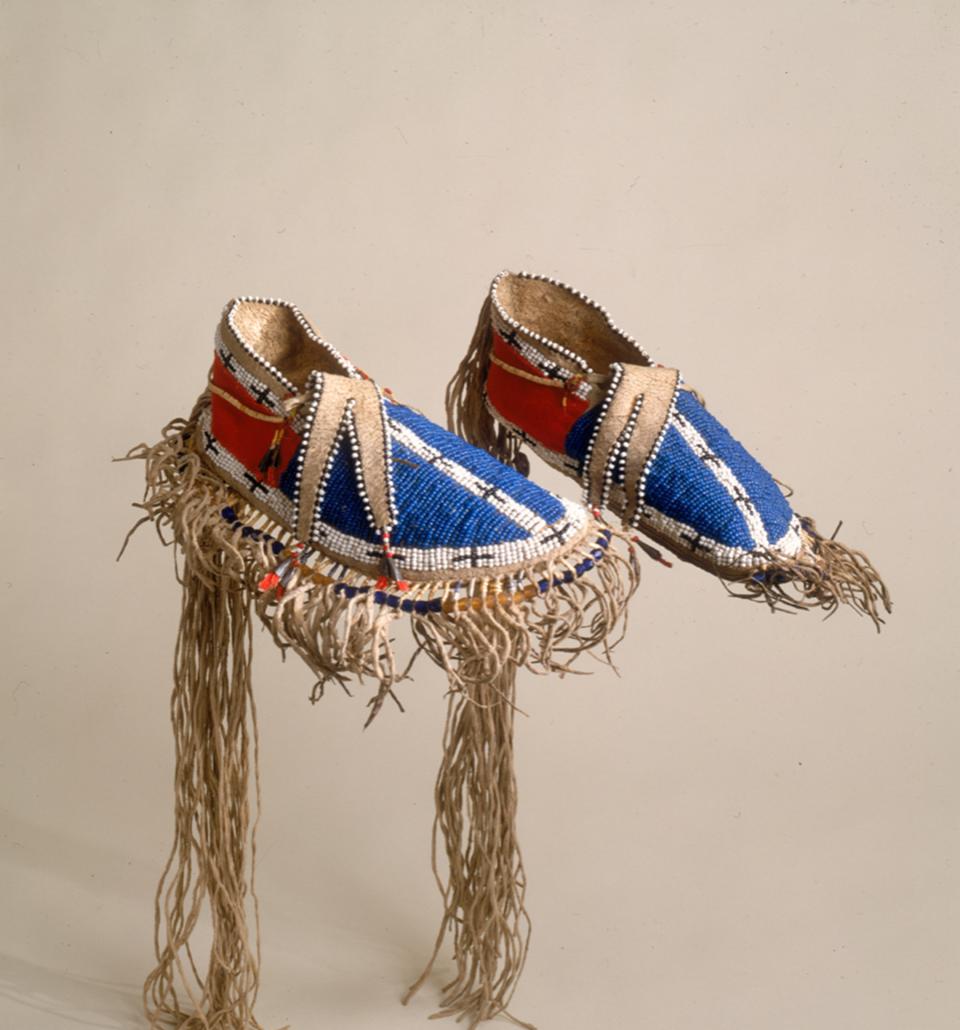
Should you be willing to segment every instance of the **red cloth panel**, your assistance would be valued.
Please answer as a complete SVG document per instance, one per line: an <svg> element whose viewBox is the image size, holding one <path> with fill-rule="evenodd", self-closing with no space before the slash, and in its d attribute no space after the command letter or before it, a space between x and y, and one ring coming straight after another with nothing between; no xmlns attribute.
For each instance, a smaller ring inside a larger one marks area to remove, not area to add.
<svg viewBox="0 0 960 1030"><path fill-rule="evenodd" d="M517 426L539 443L551 450L564 453L565 441L572 424L588 409L588 402L575 396L566 389L536 383L511 373L490 362L486 387L488 397L493 407L508 421ZM493 354L505 364L544 379L544 383L557 382L549 379L505 341L497 332L493 331Z"/></svg>
<svg viewBox="0 0 960 1030"><path fill-rule="evenodd" d="M250 416L215 394L211 394L212 432L219 443L225 447L253 474L262 479L259 464L270 447L275 433L281 424L259 420ZM215 355L211 379L214 384L247 407L267 415L277 415L281 413L257 402L224 366L220 356ZM280 466L272 471L270 480L275 485L299 445L300 437L285 423L280 448Z"/></svg>

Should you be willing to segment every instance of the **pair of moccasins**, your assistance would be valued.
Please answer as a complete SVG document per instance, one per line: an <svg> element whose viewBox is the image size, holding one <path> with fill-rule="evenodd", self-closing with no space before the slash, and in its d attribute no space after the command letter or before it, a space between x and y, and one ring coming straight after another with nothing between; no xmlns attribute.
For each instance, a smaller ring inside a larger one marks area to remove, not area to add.
<svg viewBox="0 0 960 1030"><path fill-rule="evenodd" d="M374 679L370 721L421 653L443 669L450 684L443 753L436 783L433 858L445 908L432 957L404 1000L422 985L449 934L457 973L443 988L440 1011L474 1027L507 1011L530 944L525 874L517 840L513 726L517 669L564 673L584 650L604 657L619 638L629 597L637 583L638 549L667 564L660 547L719 576L733 592L779 607L855 607L878 623L890 606L885 587L866 556L818 533L812 521L796 515L777 483L708 410L676 370L658 364L612 322L603 309L561 283L534 275L502 273L492 282L471 344L446 393L450 432L399 401L318 336L297 308L281 301L245 297L229 302L219 324L209 382L189 418L171 421L158 443L129 452L146 461L145 516L180 549L183 593L171 708L176 746L175 844L157 890L156 966L144 985L150 1026L252 1026L260 967L244 913L254 885L248 770L256 767L256 725L251 676L253 611L283 649L294 649L317 677L313 698L331 681ZM559 497L531 481L525 447L582 485L583 504ZM194 966L190 940L203 899L209 900L213 935L206 975ZM417 647L408 665L398 659L391 629L405 615ZM195 1017L182 1010L178 979L184 979Z"/></svg>
<svg viewBox="0 0 960 1030"><path fill-rule="evenodd" d="M588 555L603 550L603 511L610 511L646 553L666 563L660 547L722 578L734 592L778 606L835 608L845 602L880 623L890 604L886 589L866 556L818 533L813 520L796 515L777 482L712 413L677 370L657 363L594 302L561 282L535 274L502 272L493 280L470 346L446 393L450 432L394 398L315 332L296 306L278 300L242 297L227 304L218 328L213 366L194 444L225 482L295 541L260 588L282 592L295 566L311 552L367 576L385 603L406 609L431 603L408 600L410 585L484 574L523 590L523 570L574 553ZM583 505L554 495L531 480L524 446L582 485Z"/></svg>

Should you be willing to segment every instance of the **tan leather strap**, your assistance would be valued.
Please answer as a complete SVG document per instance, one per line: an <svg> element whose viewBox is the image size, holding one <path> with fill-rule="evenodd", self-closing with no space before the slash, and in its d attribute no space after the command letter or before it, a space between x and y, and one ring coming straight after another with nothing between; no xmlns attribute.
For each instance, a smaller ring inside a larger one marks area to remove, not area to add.
<svg viewBox="0 0 960 1030"><path fill-rule="evenodd" d="M308 402L308 419L299 489L297 535L304 542L308 542L325 477L334 456L334 450L343 433L342 445L353 450L352 460L361 480L358 484L374 528L380 532L389 532L394 522L393 492L389 469L389 430L382 397L376 385L370 380L331 374L314 373L310 380L311 396Z"/></svg>
<svg viewBox="0 0 960 1030"><path fill-rule="evenodd" d="M642 478L671 411L679 384L680 373L674 369L614 363L613 375L591 443L584 475L584 484L588 501L593 507L603 507L607 502L616 464L624 459L624 489L626 504L622 517L625 523L632 524L636 514Z"/></svg>

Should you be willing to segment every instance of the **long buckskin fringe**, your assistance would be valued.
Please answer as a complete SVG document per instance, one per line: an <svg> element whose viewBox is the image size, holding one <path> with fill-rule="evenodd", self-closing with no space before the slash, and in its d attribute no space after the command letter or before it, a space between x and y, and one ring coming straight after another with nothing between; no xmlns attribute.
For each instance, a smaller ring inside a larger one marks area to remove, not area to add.
<svg viewBox="0 0 960 1030"><path fill-rule="evenodd" d="M480 575L457 582L414 582L404 596L407 611L379 601L367 578L323 557L300 569L281 597L257 591L257 584L296 541L239 497L204 462L192 445L197 417L208 399L202 396L190 419L170 422L157 445L135 447L126 458L145 460L147 484L140 523L152 520L161 538L183 557L183 606L172 709L177 755L174 848L160 884L156 912L157 965L145 984L145 1008L154 1028L165 1023L196 1030L260 1030L252 1011L259 980L259 940L253 884L255 849L248 797L252 762L257 800L256 725L250 679L250 610L255 611L278 645L301 656L316 676L315 699L328 683L355 677L374 681L368 724L407 674L394 652L390 633L397 619L409 618L417 656L424 653L447 673L450 689L443 758L437 781L433 864L444 899L444 912L431 961L405 1000L424 982L448 933L452 935L457 978L445 988L439 1014L465 1017L470 1027L505 1011L523 967L530 925L524 906L524 874L516 837L516 787L513 759L516 669L564 674L583 651L598 651L604 659L625 630L626 602L639 581L635 552L623 535L604 526L602 538L556 560L527 570L525 588ZM189 943L206 901L215 925L207 973L197 969ZM185 1014L175 985L179 979L194 1011ZM439 862L441 836L448 869L445 881ZM252 907L255 923L252 944L246 911ZM626 542L625 557L612 544Z"/></svg>
<svg viewBox="0 0 960 1030"><path fill-rule="evenodd" d="M491 313L491 298L489 293L480 311L476 328L468 349L446 389L445 399L448 428L475 446L487 451L504 463L513 467L525 475L529 474L529 459L521 450L521 440L493 418L486 405L486 382L492 346Z"/></svg>
<svg viewBox="0 0 960 1030"><path fill-rule="evenodd" d="M505 665L495 679L489 677L481 662L449 695L442 762L435 788L436 815L433 837L433 869L444 900L444 912L432 956L423 972L402 999L405 1005L427 979L448 933L452 933L457 976L443 987L441 1007L436 1016L466 1018L468 1030L473 1030L482 1021L502 1014L518 1025L533 1030L532 1025L517 1020L506 1011L526 960L531 926L524 902L526 879L516 834L517 792L514 765L515 667ZM439 839L442 835L448 876L444 882L439 856Z"/></svg>
<svg viewBox="0 0 960 1030"><path fill-rule="evenodd" d="M155 898L155 947L157 965L144 984L144 1003L151 1027L174 1026L190 1030L224 1030L260 1028L252 1012L259 984L259 932L253 878L256 818L250 815L249 781L253 769L257 812L259 808L256 716L251 683L252 629L249 600L234 577L230 556L210 553L201 560L188 551L182 575L182 612L177 643L171 713L175 743L175 841ZM205 903L210 908L212 939L205 976L199 974L189 942ZM184 1012L177 990L179 977L193 1010ZM248 908L253 906L254 939L248 931Z"/></svg>

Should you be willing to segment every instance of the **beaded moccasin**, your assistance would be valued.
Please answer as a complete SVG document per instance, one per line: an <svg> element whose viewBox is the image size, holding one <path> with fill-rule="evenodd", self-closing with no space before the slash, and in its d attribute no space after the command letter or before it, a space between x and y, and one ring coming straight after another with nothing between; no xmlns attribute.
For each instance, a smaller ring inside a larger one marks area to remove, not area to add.
<svg viewBox="0 0 960 1030"><path fill-rule="evenodd" d="M277 302L238 300L229 305L223 318L210 381L210 405L199 416L203 458L256 509L271 518L300 544L369 579L405 610L427 611L426 593L437 603L437 589L406 589L440 581L456 584L479 574L518 589L527 569L583 550L577 561L591 557L605 533L582 506L553 495L410 408L395 401L313 332L296 308Z"/></svg>
<svg viewBox="0 0 960 1030"><path fill-rule="evenodd" d="M588 506L611 509L628 528L639 530L680 557L741 586L742 595L778 606L835 608L844 602L869 615L879 627L882 612L891 610L887 590L866 556L818 533L812 519L797 516L775 480L705 407L677 370L661 366L614 324L603 308L564 284L542 276L504 272L494 278L469 351L448 389L447 404L451 429L525 472L528 467L522 444L581 483Z"/></svg>
<svg viewBox="0 0 960 1030"><path fill-rule="evenodd" d="M457 974L444 990L441 1014L466 1017L469 1027L505 1011L526 957L529 924L524 903L525 878L516 839L513 728L516 669L564 672L580 652L596 648L604 658L638 578L633 543L579 504L561 499L397 401L316 335L297 308L279 301L245 298L229 303L219 324L210 379L191 416L168 424L159 443L129 452L146 461L147 489L141 508L179 553L183 596L172 705L176 750L176 839L157 899L157 966L146 982L145 1003L151 1026L258 1028L252 1009L259 978L259 952L250 936L254 820L247 793L257 754L251 674L251 613L256 612L280 647L300 654L317 678L314 700L327 682L372 678L371 720L407 672L395 653L394 628L401 619L409 622L417 655L425 654L447 673L450 702L437 790L436 838L446 851L443 919L433 955L451 933ZM208 967L198 972L190 940L204 901L209 905L214 929Z"/></svg>

